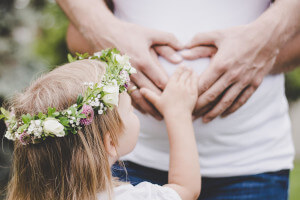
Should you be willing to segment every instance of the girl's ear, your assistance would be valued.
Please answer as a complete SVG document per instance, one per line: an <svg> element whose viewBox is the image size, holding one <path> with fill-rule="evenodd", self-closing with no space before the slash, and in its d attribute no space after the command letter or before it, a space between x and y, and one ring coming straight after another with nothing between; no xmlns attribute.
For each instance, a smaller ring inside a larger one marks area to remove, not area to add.
<svg viewBox="0 0 300 200"><path fill-rule="evenodd" d="M106 133L104 137L104 142L105 148L107 152L111 158L119 158L116 156L118 156L117 152L116 147L115 147L111 137L109 133Z"/></svg>

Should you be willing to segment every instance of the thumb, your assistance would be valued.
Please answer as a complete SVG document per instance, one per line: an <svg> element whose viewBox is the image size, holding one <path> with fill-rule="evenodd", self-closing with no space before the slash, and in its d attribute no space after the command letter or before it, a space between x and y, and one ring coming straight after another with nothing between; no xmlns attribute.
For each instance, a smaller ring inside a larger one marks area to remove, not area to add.
<svg viewBox="0 0 300 200"><path fill-rule="evenodd" d="M196 34L193 38L185 47L189 49L192 48L196 46L203 45L208 45L218 46L217 43L219 39L220 36L219 31L215 31L211 32L205 33L200 33Z"/></svg>
<svg viewBox="0 0 300 200"><path fill-rule="evenodd" d="M154 92L147 88L142 88L141 87L140 92L150 103L152 103L155 107L159 99L159 96Z"/></svg>
<svg viewBox="0 0 300 200"><path fill-rule="evenodd" d="M183 49L184 45L176 38L174 34L166 32L154 30L150 33L151 35L152 46L153 45L167 45L175 49L175 50L179 50Z"/></svg>
<svg viewBox="0 0 300 200"><path fill-rule="evenodd" d="M212 46L197 46L190 49L187 49L180 52L180 53L184 59L190 60L194 60L200 58L212 57L217 52L217 48L216 48Z"/></svg>

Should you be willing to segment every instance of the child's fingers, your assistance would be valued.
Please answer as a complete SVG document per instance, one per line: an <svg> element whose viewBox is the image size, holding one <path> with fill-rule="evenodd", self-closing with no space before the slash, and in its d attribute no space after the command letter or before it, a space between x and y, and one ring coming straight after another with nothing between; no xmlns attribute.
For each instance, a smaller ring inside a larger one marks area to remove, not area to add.
<svg viewBox="0 0 300 200"><path fill-rule="evenodd" d="M198 81L198 74L197 73L193 71L192 74L190 87L194 90L195 90L195 91L197 94L198 97L198 88L197 90L198 83L197 85Z"/></svg>
<svg viewBox="0 0 300 200"><path fill-rule="evenodd" d="M191 83L190 84L196 87L198 79L198 76L196 72L192 71L191 78L190 77Z"/></svg>
<svg viewBox="0 0 300 200"><path fill-rule="evenodd" d="M180 65L173 74L170 79L172 81L176 81L177 82L178 81L180 76L184 70L184 66L182 65Z"/></svg>
<svg viewBox="0 0 300 200"><path fill-rule="evenodd" d="M194 78L195 78L194 74L195 76L195 72L191 69L191 72L189 76L186 81L186 85L189 86L193 85L195 80Z"/></svg>
<svg viewBox="0 0 300 200"><path fill-rule="evenodd" d="M179 82L185 84L187 79L189 78L191 74L191 70L187 68L185 68L183 73L181 75L179 79Z"/></svg>
<svg viewBox="0 0 300 200"><path fill-rule="evenodd" d="M159 96L154 92L147 88L141 88L140 91L141 94L151 103L155 106L159 99Z"/></svg>

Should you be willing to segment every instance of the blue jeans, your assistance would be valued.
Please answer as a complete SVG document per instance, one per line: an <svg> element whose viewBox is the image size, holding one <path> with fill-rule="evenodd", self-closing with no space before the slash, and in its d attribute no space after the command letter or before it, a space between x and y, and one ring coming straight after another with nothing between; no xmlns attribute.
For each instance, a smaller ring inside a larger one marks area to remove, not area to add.
<svg viewBox="0 0 300 200"><path fill-rule="evenodd" d="M202 177L202 186L201 193L199 200L288 200L289 178L289 170L281 170L281 171L265 173L254 175L241 176L221 178L214 178ZM112 168L113 175L123 181L130 181L133 186L143 181L147 181L156 184L162 185L168 183L168 172L146 167L127 161L124 162L128 174L126 175L124 168L115 163Z"/></svg>

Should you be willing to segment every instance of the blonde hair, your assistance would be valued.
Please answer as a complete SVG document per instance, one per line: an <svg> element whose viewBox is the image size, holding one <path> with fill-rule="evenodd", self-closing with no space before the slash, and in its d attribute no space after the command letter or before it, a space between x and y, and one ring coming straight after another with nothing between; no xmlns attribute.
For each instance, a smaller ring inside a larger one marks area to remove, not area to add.
<svg viewBox="0 0 300 200"><path fill-rule="evenodd" d="M110 134L114 145L118 146L118 134L123 132L124 127L120 117L116 109L109 110L105 115L95 115L94 119L92 124L85 127L75 135L71 134L62 138L48 138L40 144L31 144L24 146L18 142L15 143L13 158L13 168L12 177L8 187L7 200L31 200L50 199L48 200L82 199L97 200L96 194L102 191L107 191L110 197L113 188L111 172L107 154L103 139L104 134ZM105 71L105 64L94 60L82 60L61 66L41 77L37 80L24 92L16 96L12 104L18 117L25 113L36 114L39 112L47 112L47 107L54 107L58 110L63 110L75 103L78 95L84 93L84 82L99 82Z"/></svg>

